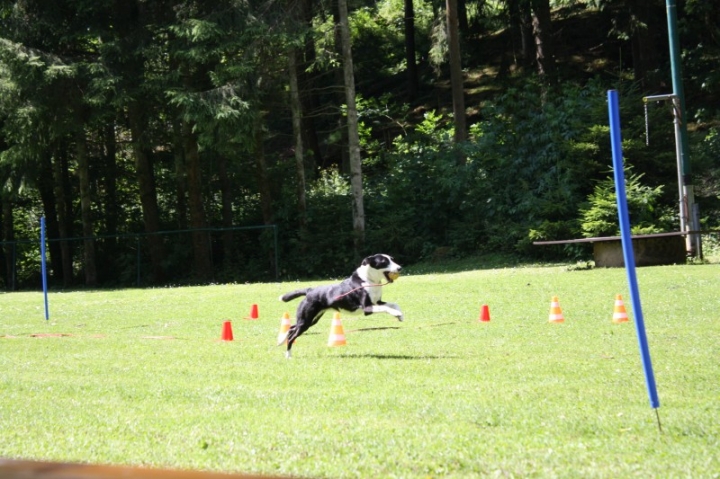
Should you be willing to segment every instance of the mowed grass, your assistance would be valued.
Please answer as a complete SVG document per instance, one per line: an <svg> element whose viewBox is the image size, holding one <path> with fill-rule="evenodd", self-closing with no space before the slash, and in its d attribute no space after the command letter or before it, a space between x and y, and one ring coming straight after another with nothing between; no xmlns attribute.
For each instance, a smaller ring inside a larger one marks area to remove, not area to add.
<svg viewBox="0 0 720 479"><path fill-rule="evenodd" d="M660 399L661 433L648 399L633 323L611 324L615 293L623 294L630 318L634 318L624 269L572 271L565 267L524 267L445 274L405 275L383 292L386 300L401 303L407 318L402 324L387 315L342 318L348 346L329 349L330 314L297 341L290 361L275 344L283 311L293 314L297 302L285 304L276 300L282 292L313 283L258 284L49 294L51 321L44 321L42 293L0 294L0 457L322 477L599 477L720 477L720 270L716 264L641 268L637 270L645 321ZM564 324L548 324L550 299L558 295L565 319ZM232 320L235 342L219 342L225 319ZM491 322L478 322L481 304L489 304ZM259 306L260 320L245 320L253 303Z"/></svg>

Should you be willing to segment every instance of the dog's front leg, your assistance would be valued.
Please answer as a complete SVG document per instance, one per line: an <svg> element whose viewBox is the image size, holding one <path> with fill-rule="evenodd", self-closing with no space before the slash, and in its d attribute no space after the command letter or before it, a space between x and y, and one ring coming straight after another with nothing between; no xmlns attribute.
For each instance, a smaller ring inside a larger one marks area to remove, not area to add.
<svg viewBox="0 0 720 479"><path fill-rule="evenodd" d="M395 303L385 303L384 306L386 306L400 313L397 315L392 313L395 317L396 315L397 320L401 322L404 320L404 315L399 305Z"/></svg>
<svg viewBox="0 0 720 479"><path fill-rule="evenodd" d="M364 309L366 314L377 313L386 313L395 316L398 321L403 321L404 316L400 308L397 304L393 303L383 303L381 304L373 305Z"/></svg>

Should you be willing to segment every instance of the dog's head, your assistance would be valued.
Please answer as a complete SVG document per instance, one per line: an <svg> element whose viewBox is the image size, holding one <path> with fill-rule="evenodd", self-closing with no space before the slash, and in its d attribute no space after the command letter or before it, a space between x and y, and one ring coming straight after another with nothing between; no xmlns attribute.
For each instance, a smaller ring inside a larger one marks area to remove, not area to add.
<svg viewBox="0 0 720 479"><path fill-rule="evenodd" d="M361 267L366 270L366 276L369 281L379 283L384 279L391 283L398 278L402 267L393 261L391 256L384 254L377 254L365 258L362 262Z"/></svg>

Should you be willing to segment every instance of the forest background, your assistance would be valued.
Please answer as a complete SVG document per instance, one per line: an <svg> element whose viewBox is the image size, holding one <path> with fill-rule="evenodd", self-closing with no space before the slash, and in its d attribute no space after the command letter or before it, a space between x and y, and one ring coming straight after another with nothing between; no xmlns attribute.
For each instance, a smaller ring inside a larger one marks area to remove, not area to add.
<svg viewBox="0 0 720 479"><path fill-rule="evenodd" d="M587 257L586 246L532 247L532 240L616 234L606 90L619 90L631 219L636 233L678 230L678 184L671 108L666 104L651 104L645 116L642 96L672 92L665 1L646 0L322 0L0 0L0 288L11 290L40 287L40 217L46 217L50 284L54 288L135 286L257 281L345 275L365 253L386 252L403 264L498 253L533 259L573 259ZM686 0L677 2L692 176L702 229L718 228L720 214L720 3Z"/></svg>

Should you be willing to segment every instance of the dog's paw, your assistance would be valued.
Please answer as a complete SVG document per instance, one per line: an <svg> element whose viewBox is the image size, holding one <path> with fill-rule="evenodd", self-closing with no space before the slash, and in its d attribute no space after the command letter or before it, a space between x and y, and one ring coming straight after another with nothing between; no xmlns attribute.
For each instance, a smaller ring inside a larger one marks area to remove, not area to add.
<svg viewBox="0 0 720 479"><path fill-rule="evenodd" d="M399 322L403 322L404 321L404 317L405 316L401 315L396 317Z"/></svg>

